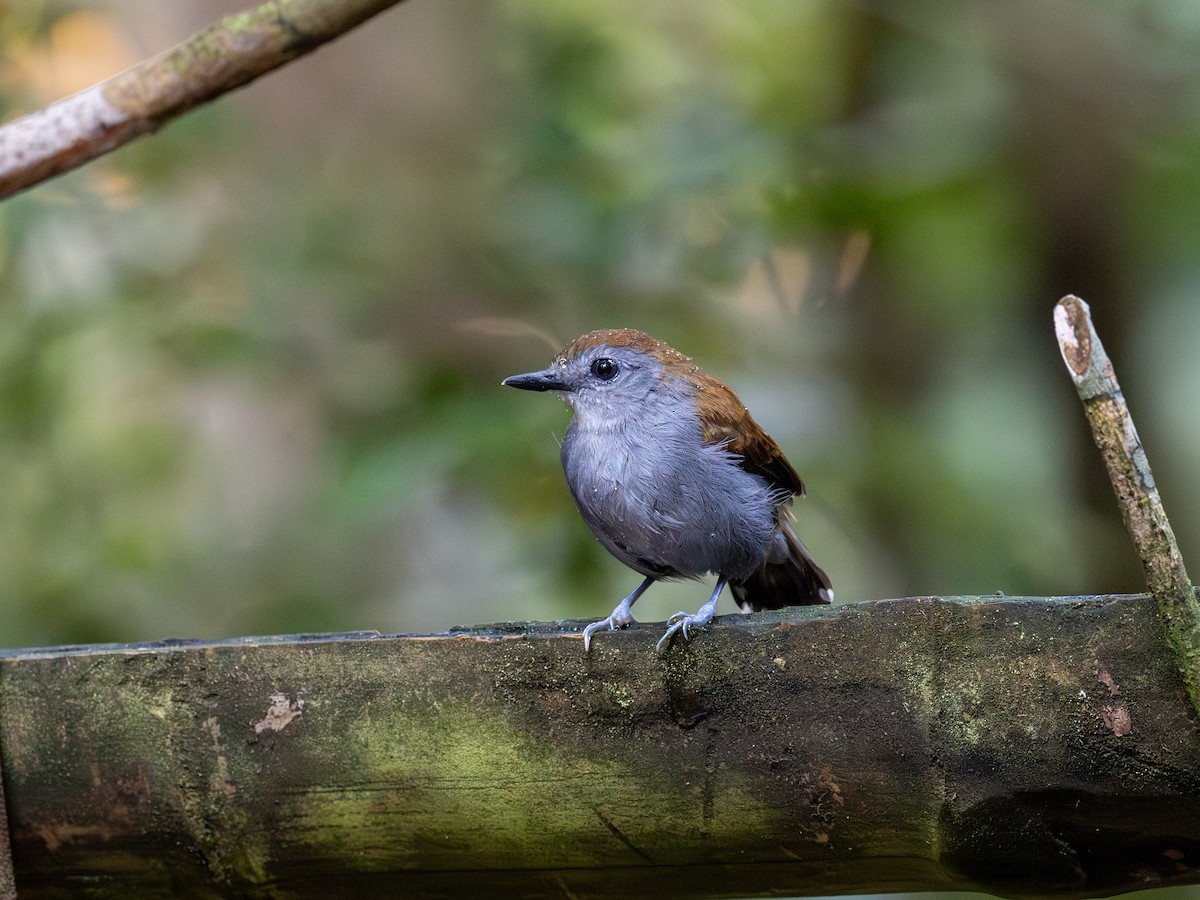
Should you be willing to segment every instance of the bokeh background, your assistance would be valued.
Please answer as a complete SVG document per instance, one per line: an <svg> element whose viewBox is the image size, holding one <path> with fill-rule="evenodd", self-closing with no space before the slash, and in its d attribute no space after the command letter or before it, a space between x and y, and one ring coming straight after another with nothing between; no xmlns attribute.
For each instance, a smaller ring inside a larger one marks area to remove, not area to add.
<svg viewBox="0 0 1200 900"><path fill-rule="evenodd" d="M568 338L596 327L637 326L676 345L735 388L809 483L798 526L845 601L917 594L1066 594L1140 590L1143 580L1053 338L1051 307L1067 291L1088 299L1129 398L1185 554L1200 569L1200 351L1200 6L1191 0L848 3L825 0L409 0L339 41L97 162L0 205L0 643L6 646L338 630L438 631L456 624L605 615L639 578L606 555L575 515L556 458L568 411L550 398L500 388L501 377L542 367ZM7 120L107 77L183 39L243 2L47 2L0 5L0 112ZM638 607L645 619L699 606L707 586L656 587Z"/></svg>
<svg viewBox="0 0 1200 900"><path fill-rule="evenodd" d="M0 644L7 646L341 630L434 631L465 623L604 615L639 579L606 555L577 518L556 462L567 411L549 398L501 389L502 376L542 367L571 336L598 327L637 326L671 342L735 387L807 480L811 496L797 506L800 530L846 600L925 594L1066 594L1140 590L1143 580L1052 336L1051 307L1067 291L1089 300L1138 422L1185 555L1200 569L1200 374L1200 5L1191 0L1013 0L1004 4L809 0L409 0L332 45L83 169L0 204ZM26 1L0 5L0 115L7 120L118 73L243 4L211 0ZM687 584L654 589L638 606L643 619L699 606L708 588Z"/></svg>

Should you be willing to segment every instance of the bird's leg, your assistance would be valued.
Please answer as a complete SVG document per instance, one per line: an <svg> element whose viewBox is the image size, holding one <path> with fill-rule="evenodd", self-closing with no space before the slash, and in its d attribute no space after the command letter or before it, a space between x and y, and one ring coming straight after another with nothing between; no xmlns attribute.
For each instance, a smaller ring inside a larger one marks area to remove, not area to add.
<svg viewBox="0 0 1200 900"><path fill-rule="evenodd" d="M676 633L681 631L685 640L689 638L689 628L701 628L708 625L714 617L716 606L720 595L726 585L725 577L719 577L714 590L708 601L694 614L690 615L682 611L675 614L668 621L668 628L656 645L656 650L661 652Z"/></svg>
<svg viewBox="0 0 1200 900"><path fill-rule="evenodd" d="M631 607L656 579L654 576L648 576L637 588L617 605L608 617L588 625L583 632L583 637L585 654L589 652L592 635L598 631L604 629L614 631L624 627L634 622L631 612Z"/></svg>

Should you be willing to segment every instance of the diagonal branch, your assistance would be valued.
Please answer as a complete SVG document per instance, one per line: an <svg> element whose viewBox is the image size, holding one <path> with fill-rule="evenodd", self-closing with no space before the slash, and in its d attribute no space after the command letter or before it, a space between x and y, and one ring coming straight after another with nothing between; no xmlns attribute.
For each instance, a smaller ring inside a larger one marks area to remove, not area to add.
<svg viewBox="0 0 1200 900"><path fill-rule="evenodd" d="M1094 328L1088 305L1078 297L1068 295L1060 300L1054 311L1055 330L1062 355L1080 396L1096 443L1101 452L1130 536L1143 563L1149 590L1158 602L1167 637L1176 656L1194 708L1200 713L1200 608L1141 443L1110 360Z"/></svg>
<svg viewBox="0 0 1200 900"><path fill-rule="evenodd" d="M183 113L243 85L337 37L401 0L272 0L256 8L228 16L167 51L115 77L0 127L0 200L77 167L160 127Z"/></svg>

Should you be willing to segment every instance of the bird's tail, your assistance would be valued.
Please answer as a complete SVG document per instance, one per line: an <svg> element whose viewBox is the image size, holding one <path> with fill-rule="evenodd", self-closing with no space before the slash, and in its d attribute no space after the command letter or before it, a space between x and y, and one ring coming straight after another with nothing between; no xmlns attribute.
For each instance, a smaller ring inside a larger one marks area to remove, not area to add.
<svg viewBox="0 0 1200 900"><path fill-rule="evenodd" d="M817 564L809 550L794 532L786 515L780 515L778 532L763 564L744 581L730 584L734 598L743 611L780 608L786 606L827 604L832 603L834 594L828 576Z"/></svg>

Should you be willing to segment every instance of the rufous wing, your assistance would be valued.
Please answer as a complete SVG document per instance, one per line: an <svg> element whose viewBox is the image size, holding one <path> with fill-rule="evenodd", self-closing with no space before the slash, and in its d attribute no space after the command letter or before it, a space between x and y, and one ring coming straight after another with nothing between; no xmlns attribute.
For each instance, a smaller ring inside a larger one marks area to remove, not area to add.
<svg viewBox="0 0 1200 900"><path fill-rule="evenodd" d="M747 471L765 478L774 486L786 489L797 495L804 496L804 486L802 480L773 439L756 423L735 393L727 386L716 379L702 373L695 373L698 384L697 401L701 417L702 440L709 445L721 445L740 458L742 467Z"/></svg>

